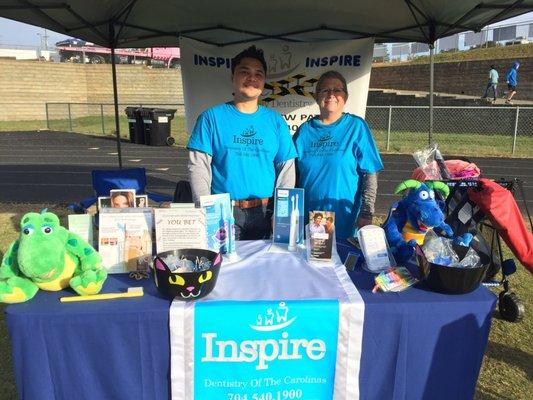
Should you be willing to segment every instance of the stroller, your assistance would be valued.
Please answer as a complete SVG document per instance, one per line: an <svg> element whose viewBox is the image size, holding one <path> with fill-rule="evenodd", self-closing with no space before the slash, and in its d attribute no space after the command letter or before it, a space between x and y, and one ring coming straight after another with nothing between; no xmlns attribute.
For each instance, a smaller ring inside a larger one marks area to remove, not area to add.
<svg viewBox="0 0 533 400"><path fill-rule="evenodd" d="M523 318L525 311L524 305L518 296L510 290L509 276L516 272L516 266L513 259L504 259L501 242L503 238L515 255L527 268L531 268L533 256L533 236L524 227L521 232L526 237L520 237L520 242L526 243L525 248L518 249L512 244L513 239L505 226L511 223L498 221L498 209L505 208L506 217L509 218L509 210L515 211L513 215L518 224L523 222L522 216L514 200L517 191L520 187L525 209L529 218L530 226L533 227L525 199L521 181L517 179L511 180L500 180L495 183L485 179L470 178L455 180L444 180L450 189L450 193L446 200L441 202L446 216L445 220L457 236L469 231L474 236L471 245L478 253L486 254L491 259L483 284L490 287L503 286L503 291L499 294L498 309L503 319L512 322L518 322ZM497 187L496 191L510 192L503 194L506 199L506 204L498 204L490 199L490 195L486 190L486 186ZM496 276L501 271L502 279L497 281ZM492 209L486 208L490 202ZM515 226L511 231L515 232ZM440 165L441 171L444 166Z"/></svg>

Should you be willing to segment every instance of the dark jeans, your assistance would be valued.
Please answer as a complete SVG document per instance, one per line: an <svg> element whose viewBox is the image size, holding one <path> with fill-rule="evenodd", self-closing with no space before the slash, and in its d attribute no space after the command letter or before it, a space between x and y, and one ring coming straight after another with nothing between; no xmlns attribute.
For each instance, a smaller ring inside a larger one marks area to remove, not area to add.
<svg viewBox="0 0 533 400"><path fill-rule="evenodd" d="M243 209L237 206L233 206L233 213L235 221L235 240L247 240L270 239L272 232L272 211L270 207L266 205L255 207Z"/></svg>
<svg viewBox="0 0 533 400"><path fill-rule="evenodd" d="M493 91L494 97L493 97L495 101L497 98L497 84L489 82L486 88L485 93L483 97L485 98L488 97L489 90L492 89Z"/></svg>

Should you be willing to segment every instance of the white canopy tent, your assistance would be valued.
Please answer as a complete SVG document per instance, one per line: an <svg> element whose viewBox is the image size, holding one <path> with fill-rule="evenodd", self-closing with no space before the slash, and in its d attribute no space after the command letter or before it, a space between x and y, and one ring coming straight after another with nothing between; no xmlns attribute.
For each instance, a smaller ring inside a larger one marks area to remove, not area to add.
<svg viewBox="0 0 533 400"><path fill-rule="evenodd" d="M314 41L374 37L376 42L418 42L430 44L430 118L429 124L430 142L433 128L433 46L436 39L465 31L479 31L486 25L526 13L533 10L533 0L431 0L294 0L289 2L285 0L252 1L238 0L197 0L191 1L171 0L0 0L0 16L41 27L89 41L112 49L112 67L119 166L122 167L119 135L118 102L114 49L128 47L179 46L179 37L185 37L220 46L262 40L303 41Z"/></svg>

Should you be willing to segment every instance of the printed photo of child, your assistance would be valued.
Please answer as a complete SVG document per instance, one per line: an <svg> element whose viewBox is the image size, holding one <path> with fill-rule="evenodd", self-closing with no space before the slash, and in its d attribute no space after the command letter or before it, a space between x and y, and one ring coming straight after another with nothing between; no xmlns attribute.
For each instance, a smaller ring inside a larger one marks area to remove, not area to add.
<svg viewBox="0 0 533 400"><path fill-rule="evenodd" d="M145 208L143 207L148 207L148 199L147 195L136 195L135 197L135 201L136 207Z"/></svg>
<svg viewBox="0 0 533 400"><path fill-rule="evenodd" d="M102 197L98 197L98 201L97 206L98 204L98 210L105 208L111 207L111 197L107 196L100 196Z"/></svg>

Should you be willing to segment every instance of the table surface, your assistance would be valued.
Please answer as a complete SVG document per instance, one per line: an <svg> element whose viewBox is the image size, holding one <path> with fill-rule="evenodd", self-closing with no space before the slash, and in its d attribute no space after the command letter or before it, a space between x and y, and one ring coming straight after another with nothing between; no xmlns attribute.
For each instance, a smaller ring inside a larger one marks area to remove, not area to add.
<svg viewBox="0 0 533 400"><path fill-rule="evenodd" d="M170 359L168 322L170 301L162 297L151 280L134 281L124 274L109 275L101 293L126 291L130 286L143 286L144 297L101 301L59 303L59 297L75 294L70 289L57 292L40 291L32 301L6 307L6 317L12 341L15 374L20 398L29 399L166 399L170 397L169 378ZM423 398L442 399L472 399L490 329L491 315L496 297L484 286L464 295L449 295L432 292L420 283L407 291L396 293L372 293L374 275L358 268L349 274L365 303L365 313L360 376L360 395L362 399L411 399ZM339 242L338 249L342 259L353 249Z"/></svg>

